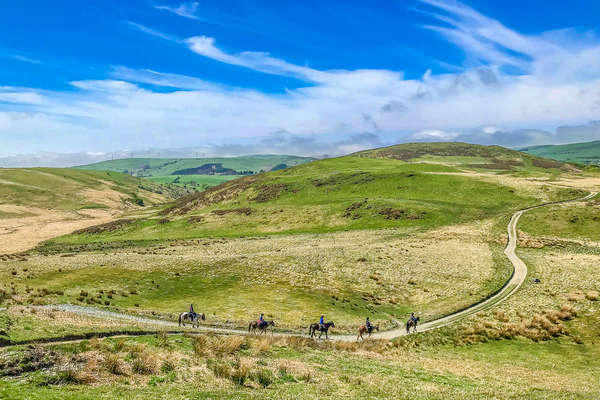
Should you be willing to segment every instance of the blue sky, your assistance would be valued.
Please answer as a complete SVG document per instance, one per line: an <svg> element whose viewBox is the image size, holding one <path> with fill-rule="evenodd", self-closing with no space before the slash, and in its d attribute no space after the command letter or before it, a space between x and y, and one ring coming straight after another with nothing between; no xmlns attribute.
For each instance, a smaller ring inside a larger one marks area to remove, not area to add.
<svg viewBox="0 0 600 400"><path fill-rule="evenodd" d="M124 149L196 147L227 154L261 152L340 153L383 144L413 140L461 140L517 146L550 142L565 142L600 138L597 122L600 109L600 42L596 31L600 3L577 1L472 1L463 3L451 0L252 2L243 1L195 2L149 0L50 1L3 2L0 22L0 155L45 151L66 152L107 152Z"/></svg>

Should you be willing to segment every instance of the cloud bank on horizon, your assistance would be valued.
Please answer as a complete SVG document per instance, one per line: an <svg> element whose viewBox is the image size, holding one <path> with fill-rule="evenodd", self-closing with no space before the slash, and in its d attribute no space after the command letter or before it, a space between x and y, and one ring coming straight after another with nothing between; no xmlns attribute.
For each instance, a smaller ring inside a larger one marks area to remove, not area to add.
<svg viewBox="0 0 600 400"><path fill-rule="evenodd" d="M125 148L204 146L229 155L255 153L282 152L310 155L346 153L380 145L410 141L463 141L514 146L581 141L600 139L600 123L594 122L600 114L600 42L593 31L581 32L571 28L535 33L520 33L460 2L451 0L418 0L412 10L428 21L417 26L423 35L431 35L443 45L457 48L464 56L460 67L434 58L430 62L446 65L445 71L426 69L421 76L409 77L399 69L371 68L319 68L286 60L268 52L242 49L231 51L225 42L201 32L202 25L197 26L198 34L185 36L134 21L124 21L124 29L133 30L157 46L174 46L178 51L251 73L284 78L293 83L278 90L252 85L252 78L246 86L204 78L202 69L191 75L135 66L111 65L97 77L68 81L65 88L32 87L8 84L0 87L0 135L4 144L0 156L39 151L108 151ZM204 16L199 2L186 2L178 4L155 4L148 9L162 17L186 20L197 24L208 23L246 35L254 27L213 20ZM44 58L6 52L0 46L0 55L25 63L43 65Z"/></svg>

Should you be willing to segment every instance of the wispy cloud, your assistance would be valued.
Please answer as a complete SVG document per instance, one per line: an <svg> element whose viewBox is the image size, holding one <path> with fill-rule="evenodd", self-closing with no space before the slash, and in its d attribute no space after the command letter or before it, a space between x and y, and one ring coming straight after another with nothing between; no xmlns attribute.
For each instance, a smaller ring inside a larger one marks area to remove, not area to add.
<svg viewBox="0 0 600 400"><path fill-rule="evenodd" d="M176 74L160 72L147 69L140 70L132 69L122 66L112 68L111 76L116 79L132 82L189 90L217 90L224 87L217 84L205 81L199 78Z"/></svg>
<svg viewBox="0 0 600 400"><path fill-rule="evenodd" d="M71 91L45 91L29 88L0 88L0 135L3 140L3 151L14 152L25 147L36 151L33 138L44 147L68 143L75 149L109 150L115 147L136 148L140 143L169 148L207 144L219 147L235 142L247 149L295 149L299 152L309 151L301 143L313 143L321 146L362 135L371 135L371 142L352 140L344 146L339 144L334 147L348 151L391 137L397 140L463 140L510 145L540 144L546 141L584 140L600 136L600 128L596 123L575 128L596 119L600 112L600 42L592 35L583 35L571 30L526 35L513 30L457 1L421 0L434 20L425 28L437 32L467 55L462 71L437 75L428 70L420 79L407 79L401 72L383 69L329 70L293 63L266 52L235 49L203 35L182 39L133 22L128 23L135 29L185 47L199 56L258 72L296 78L306 83L300 87L275 94L205 82L200 71L192 77L162 71L113 67L109 72L110 79L76 81ZM507 67L518 67L519 73L507 72ZM152 85L173 88L168 91L155 89ZM282 144L273 142L276 137L284 138Z"/></svg>
<svg viewBox="0 0 600 400"><path fill-rule="evenodd" d="M176 7L161 5L154 6L156 9L169 11L178 15L182 17L193 19L200 19L196 14L199 4L198 2L185 2Z"/></svg>
<svg viewBox="0 0 600 400"><path fill-rule="evenodd" d="M175 42L179 42L180 39L173 35L167 34L157 30L151 28L139 23L131 21L125 21L129 26L139 31L150 35L156 37L169 41Z"/></svg>
<svg viewBox="0 0 600 400"><path fill-rule="evenodd" d="M244 67L265 73L296 77L311 81L322 81L326 74L320 71L307 67L299 66L271 56L265 52L246 51L235 54L226 53L215 45L215 38L204 36L196 36L185 40L192 52L225 63Z"/></svg>

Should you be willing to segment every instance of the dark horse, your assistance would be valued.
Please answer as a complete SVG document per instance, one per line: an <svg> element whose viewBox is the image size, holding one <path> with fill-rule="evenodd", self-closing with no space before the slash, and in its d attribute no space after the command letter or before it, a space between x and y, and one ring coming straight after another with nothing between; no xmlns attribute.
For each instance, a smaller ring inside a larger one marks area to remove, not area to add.
<svg viewBox="0 0 600 400"><path fill-rule="evenodd" d="M309 336L312 338L316 336L318 330L320 332L319 337L318 336L319 340L324 332L326 336L326 339L328 339L328 329L331 327L335 327L335 325L333 321L328 322L322 325L318 323L314 323L310 325L309 330Z"/></svg>
<svg viewBox="0 0 600 400"><path fill-rule="evenodd" d="M253 332L251 333L255 334L257 329L261 332L259 333L265 334L268 327L270 326L275 327L275 325L274 321L270 321L264 320L259 324L259 321L252 321L249 323L248 332Z"/></svg>
<svg viewBox="0 0 600 400"><path fill-rule="evenodd" d="M413 328L413 332L417 332L417 327L418 321L421 319L418 317L417 316L414 322L412 319L407 320L406 327L407 334L410 333L410 329L411 327Z"/></svg>

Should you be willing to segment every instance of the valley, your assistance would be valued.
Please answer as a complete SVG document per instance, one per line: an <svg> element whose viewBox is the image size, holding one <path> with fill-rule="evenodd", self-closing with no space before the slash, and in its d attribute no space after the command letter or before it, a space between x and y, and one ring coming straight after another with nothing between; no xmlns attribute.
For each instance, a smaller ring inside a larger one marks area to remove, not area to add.
<svg viewBox="0 0 600 400"><path fill-rule="evenodd" d="M6 360L26 358L31 350L15 344L56 339L62 342L34 347L59 368L79 353L82 358L67 378L43 371L33 375L16 371L21 380L1 380L0 394L7 396L26 387L34 398L64 398L93 395L101 398L121 395L127 386L133 399L168 391L173 399L190 397L187 382L194 378L197 398L231 397L302 398L352 398L361 393L387 398L409 395L407 385L419 388L415 398L448 398L513 397L525 393L525 398L570 397L590 398L600 393L587 383L596 375L600 310L595 270L600 254L593 223L600 212L595 194L600 190L600 177L594 172L497 147L447 143L400 145L244 177L170 201L148 194L142 207L113 207L120 212L118 219L55 236L23 251L1 255L0 288L4 310L0 314L0 329L5 345L0 349ZM522 215L515 230L516 255L525 262L527 275L518 289L509 287L510 296L444 325L427 323L481 302L500 291L513 274L513 266L504 253L509 222L515 211L545 203L582 199L533 209ZM322 315L336 323L331 341L306 339L307 326ZM177 315L191 304L207 316L201 330L176 326ZM240 333L262 312L276 323L276 335L254 336ZM422 319L424 331L406 336L386 333L401 328L412 311ZM368 315L382 331L364 342L355 342L356 330ZM35 385L35 379L48 379L72 379L72 384ZM75 309L103 310L133 318L104 317ZM129 336L80 340L95 334L100 337L129 331ZM561 353L578 353L556 369ZM140 182L137 178L119 174L119 178ZM70 303L76 308L51 307Z"/></svg>

